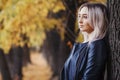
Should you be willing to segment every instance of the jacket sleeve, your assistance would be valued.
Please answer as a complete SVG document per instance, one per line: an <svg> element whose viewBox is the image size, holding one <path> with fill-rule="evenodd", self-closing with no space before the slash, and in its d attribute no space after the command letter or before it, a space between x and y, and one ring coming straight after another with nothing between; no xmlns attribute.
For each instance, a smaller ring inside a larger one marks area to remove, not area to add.
<svg viewBox="0 0 120 80"><path fill-rule="evenodd" d="M100 78L102 77L103 79L105 65L106 57L107 52L106 51L105 45L101 43L100 44L98 43L92 43L89 45L88 56L86 67L82 78L82 80L104 80L102 79Z"/></svg>

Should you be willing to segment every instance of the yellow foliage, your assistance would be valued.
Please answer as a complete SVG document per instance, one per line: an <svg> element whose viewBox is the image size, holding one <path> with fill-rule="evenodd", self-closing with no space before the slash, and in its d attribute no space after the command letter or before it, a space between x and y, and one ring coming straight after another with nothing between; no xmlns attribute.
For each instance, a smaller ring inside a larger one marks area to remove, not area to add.
<svg viewBox="0 0 120 80"><path fill-rule="evenodd" d="M26 43L31 47L36 46L41 46L46 36L45 35L45 30L49 30L55 27L56 26L59 28L57 29L61 29L63 25L62 24L62 17L61 19L57 19L50 17L52 18L48 18L49 12L50 11L54 12L58 12L59 10L63 10L65 9L61 1L62 0L0 0L0 10L1 8L0 17L0 27L3 26L0 29L0 48L2 48L6 54L12 46L24 46L25 42ZM63 29L62 31L64 31Z"/></svg>
<svg viewBox="0 0 120 80"><path fill-rule="evenodd" d="M5 31L1 30L0 33L0 48L1 48L6 52L8 52L10 48L12 43L10 39L9 41L5 39L9 39L10 38L10 34L8 34L8 32L4 30ZM4 44L3 45L3 43L4 43ZM8 47L8 45L9 45L9 46Z"/></svg>
<svg viewBox="0 0 120 80"><path fill-rule="evenodd" d="M55 6L53 10L54 13L55 11L55 13L59 11L60 9L65 10L65 7L64 7L62 2L58 2ZM58 5L60 6L57 6Z"/></svg>
<svg viewBox="0 0 120 80"><path fill-rule="evenodd" d="M106 0L89 0L87 1L93 2L97 2L106 3L108 1Z"/></svg>

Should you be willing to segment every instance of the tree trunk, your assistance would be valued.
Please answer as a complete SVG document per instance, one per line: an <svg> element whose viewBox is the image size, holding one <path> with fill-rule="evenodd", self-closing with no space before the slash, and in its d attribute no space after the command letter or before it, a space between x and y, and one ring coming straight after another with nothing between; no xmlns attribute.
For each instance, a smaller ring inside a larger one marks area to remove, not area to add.
<svg viewBox="0 0 120 80"><path fill-rule="evenodd" d="M110 16L109 32L109 40L111 53L110 53L108 65L108 80L120 80L120 0L108 0L108 5Z"/></svg>
<svg viewBox="0 0 120 80"><path fill-rule="evenodd" d="M23 57L22 62L23 66L28 65L26 64L31 63L30 56L30 50L27 44L25 44L22 49L23 49Z"/></svg>
<svg viewBox="0 0 120 80"><path fill-rule="evenodd" d="M27 64L31 62L30 59L30 54L29 49L26 43L25 46L21 47L12 47L10 50L8 55L6 55L6 57L8 64L10 68L11 76L14 80L21 80L22 78L22 66L26 66Z"/></svg>
<svg viewBox="0 0 120 80"><path fill-rule="evenodd" d="M44 42L43 46L42 47L42 52L45 57L46 58L48 63L51 67L53 71L53 73L57 74L58 72L57 66L58 64L58 58L59 58L58 54L60 41L60 36L56 29L54 29L48 32L46 32L46 36L47 36L45 41Z"/></svg>
<svg viewBox="0 0 120 80"><path fill-rule="evenodd" d="M14 47L13 50L13 72L14 70L13 74L14 76L13 75L14 80L22 80L22 63L23 53L23 49L20 47Z"/></svg>
<svg viewBox="0 0 120 80"><path fill-rule="evenodd" d="M2 76L2 79L5 80L12 80L9 69L5 56L3 50L0 49L0 68Z"/></svg>

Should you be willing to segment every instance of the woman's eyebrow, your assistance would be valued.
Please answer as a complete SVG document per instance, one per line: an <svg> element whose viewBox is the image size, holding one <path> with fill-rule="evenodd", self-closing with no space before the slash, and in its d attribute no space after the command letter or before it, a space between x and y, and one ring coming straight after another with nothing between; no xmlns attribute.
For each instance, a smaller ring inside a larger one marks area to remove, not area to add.
<svg viewBox="0 0 120 80"><path fill-rule="evenodd" d="M88 15L86 14L77 14L80 15Z"/></svg>

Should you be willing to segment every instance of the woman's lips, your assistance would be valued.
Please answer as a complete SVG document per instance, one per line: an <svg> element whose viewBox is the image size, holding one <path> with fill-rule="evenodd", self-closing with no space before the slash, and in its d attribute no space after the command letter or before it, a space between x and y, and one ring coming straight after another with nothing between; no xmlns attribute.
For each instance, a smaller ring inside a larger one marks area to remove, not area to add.
<svg viewBox="0 0 120 80"><path fill-rule="evenodd" d="M83 26L84 25L79 25L79 28L82 28Z"/></svg>

